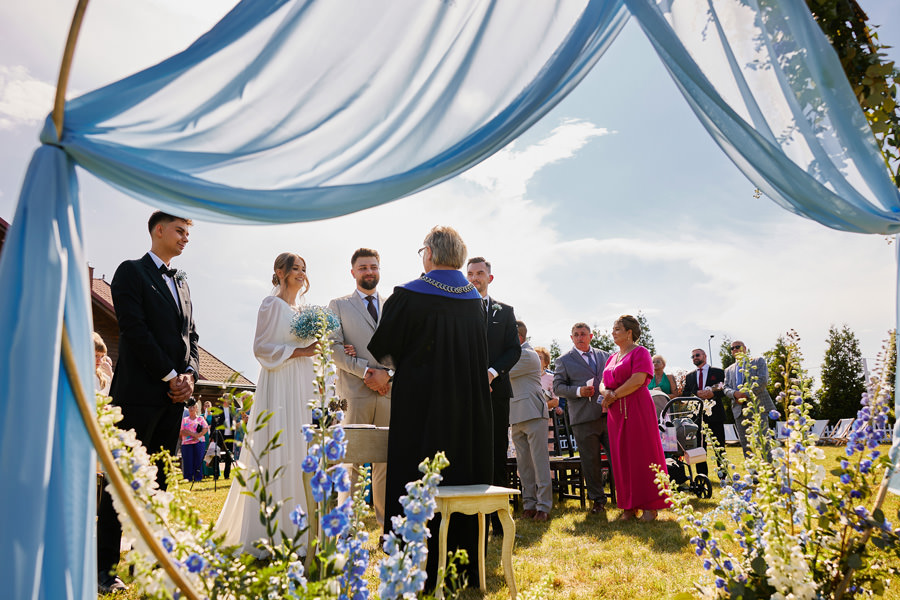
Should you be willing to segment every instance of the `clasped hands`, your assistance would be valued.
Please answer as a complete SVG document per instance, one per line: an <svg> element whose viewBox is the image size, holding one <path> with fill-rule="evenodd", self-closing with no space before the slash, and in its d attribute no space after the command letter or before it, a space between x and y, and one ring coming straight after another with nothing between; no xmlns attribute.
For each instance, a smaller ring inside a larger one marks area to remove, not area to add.
<svg viewBox="0 0 900 600"><path fill-rule="evenodd" d="M173 403L185 403L191 396L194 389L194 380L191 373L177 375L168 381L169 387L168 395Z"/></svg>
<svg viewBox="0 0 900 600"><path fill-rule="evenodd" d="M363 380L367 387L381 395L386 396L390 391L391 384L389 375L386 370L367 367ZM357 355L354 345L344 344L344 353L352 357L356 357Z"/></svg>

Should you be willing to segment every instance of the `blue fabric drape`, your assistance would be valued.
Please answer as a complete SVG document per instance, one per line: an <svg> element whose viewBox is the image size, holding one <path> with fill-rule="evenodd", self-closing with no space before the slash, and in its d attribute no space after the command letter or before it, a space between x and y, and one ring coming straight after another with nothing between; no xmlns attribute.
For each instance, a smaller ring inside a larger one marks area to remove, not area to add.
<svg viewBox="0 0 900 600"><path fill-rule="evenodd" d="M629 10L638 21L698 118L719 146L763 193L786 209L838 230L866 233L900 233L900 192L891 180L882 157L836 55L802 0L625 0Z"/></svg>
<svg viewBox="0 0 900 600"><path fill-rule="evenodd" d="M68 381L60 369L61 322L64 317L73 340L84 341L75 347L80 376L85 383L92 385L91 319L86 261L83 251L78 192L73 163L61 149L49 146L38 148L29 167L13 223L4 244L0 272L4 293L0 295L0 330L2 334L2 409L0 447L0 500L2 541L6 558L0 564L5 596L11 598L95 598L97 588L94 543L95 492L93 486L96 460Z"/></svg>
<svg viewBox="0 0 900 600"><path fill-rule="evenodd" d="M622 0L498 2L484 0L430 1L413 0L331 1L242 2L215 27L185 51L149 69L67 103L64 132L59 140L49 119L40 138L46 144L34 156L0 261L0 285L12 292L0 298L0 378L3 382L0 511L20 518L3 520L0 545L12 549L12 559L0 562L0 579L9 583L14 598L94 598L96 593L93 468L95 459L59 361L61 322L65 317L78 358L80 378L87 389L93 384L90 300L81 237L74 163L152 206L188 217L237 222L284 222L324 219L384 203L449 178L503 147L558 103L587 73L628 19ZM24 401L35 418L22 418Z"/></svg>

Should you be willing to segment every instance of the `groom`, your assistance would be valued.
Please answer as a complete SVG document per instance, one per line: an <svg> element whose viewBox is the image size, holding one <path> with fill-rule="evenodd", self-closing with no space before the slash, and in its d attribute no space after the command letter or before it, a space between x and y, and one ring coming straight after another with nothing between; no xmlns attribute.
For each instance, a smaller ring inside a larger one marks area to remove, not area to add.
<svg viewBox="0 0 900 600"><path fill-rule="evenodd" d="M381 427L388 427L390 422L390 380L394 373L376 361L369 351L368 346L380 318L384 301L376 289L380 279L380 261L378 251L361 247L352 254L350 273L356 283L356 289L349 295L334 299L329 303L329 307L340 319L340 327L332 334L333 358L338 369L337 391L340 399L347 401L347 424L369 424ZM372 498L378 524L384 526L386 463L375 463L372 472ZM352 345L356 351L354 357L345 353L343 345ZM354 489L358 475L355 468L350 471Z"/></svg>
<svg viewBox="0 0 900 600"><path fill-rule="evenodd" d="M120 333L118 358L110 389L114 404L121 407L123 418L117 425L122 430L134 429L137 438L151 454L165 449L174 455L185 401L192 395L199 368L198 338L193 321L190 293L184 274L170 268L170 261L181 254L188 241L192 221L157 211L152 214L148 222L152 249L140 259L125 261L118 268L110 285ZM126 588L114 572L120 553L121 528L109 494L104 491L98 507L97 538L98 583L101 594ZM160 464L156 479L161 489L166 490L165 475Z"/></svg>

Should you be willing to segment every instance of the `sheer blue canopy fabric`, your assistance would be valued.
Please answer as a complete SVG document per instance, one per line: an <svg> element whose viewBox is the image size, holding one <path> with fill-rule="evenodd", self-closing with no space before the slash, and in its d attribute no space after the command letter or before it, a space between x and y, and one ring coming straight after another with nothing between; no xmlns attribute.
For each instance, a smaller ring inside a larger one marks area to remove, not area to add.
<svg viewBox="0 0 900 600"><path fill-rule="evenodd" d="M388 202L454 176L503 147L545 114L582 79L623 27L631 9L709 133L753 182L783 207L834 228L869 233L898 233L898 197L832 51L799 0L581 0L550 1L428 0L282 0L242 3L188 49L154 67L69 102L61 139L49 123L30 167L0 263L0 285L11 292L0 296L0 376L6 389L2 401L1 511L23 516L0 530L0 544L13 550L13 559L0 562L0 574L18 598L86 598L95 596L93 455L59 362L60 329L64 318L77 353L79 375L86 389L93 383L90 305L74 167L75 163L151 206L187 217L228 222L288 222L324 219ZM41 419L21 420L23 393L31 411Z"/></svg>
<svg viewBox="0 0 900 600"><path fill-rule="evenodd" d="M361 210L407 195L457 174L507 144L546 113L580 81L628 19L622 1L451 2L406 0L402 1L242 3L187 50L161 64L68 103L61 145L78 164L114 185L168 211L208 220L240 222L280 222L322 219ZM55 141L52 123L48 122L43 141Z"/></svg>
<svg viewBox="0 0 900 600"><path fill-rule="evenodd" d="M842 69L838 58L802 0L626 0L626 5L641 26L698 118L719 146L754 184L783 208L835 229L852 232L892 234L900 233L900 192L892 181L870 129Z"/></svg>

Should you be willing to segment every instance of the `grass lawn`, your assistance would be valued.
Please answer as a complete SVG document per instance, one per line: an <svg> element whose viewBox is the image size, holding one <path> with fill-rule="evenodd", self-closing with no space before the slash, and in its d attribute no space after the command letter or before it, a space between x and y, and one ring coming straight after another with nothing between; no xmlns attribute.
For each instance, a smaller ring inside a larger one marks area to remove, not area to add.
<svg viewBox="0 0 900 600"><path fill-rule="evenodd" d="M621 511L611 508L606 516L589 514L575 500L555 507L549 522L541 523L516 519L516 539L513 554L515 578L520 593L550 578L549 599L600 599L667 598L679 592L692 589L694 581L703 578L705 574L687 537L683 535L671 512L661 510L659 519L655 523L613 522ZM489 543L487 559L487 594L483 595L477 590L468 590L461 596L465 599L484 598L496 600L509 598L500 562L500 539L492 539ZM229 488L221 483L215 492L211 479L194 486L192 494L204 519L215 520ZM380 538L373 516L367 520L371 539L370 548L373 559L367 575L374 596L378 583L374 563L382 555L376 546ZM889 494L883 509L888 518L896 523L900 498ZM702 510L711 508L720 495L717 479L713 476L714 494L711 500L695 500L695 506ZM825 447L825 467L830 470L836 457L844 452L844 447ZM885 598L900 598L900 577L894 579ZM738 465L742 462L738 448L728 448L728 457ZM140 599L132 588L125 593L106 598Z"/></svg>

